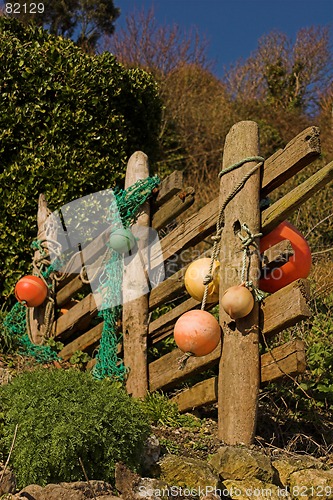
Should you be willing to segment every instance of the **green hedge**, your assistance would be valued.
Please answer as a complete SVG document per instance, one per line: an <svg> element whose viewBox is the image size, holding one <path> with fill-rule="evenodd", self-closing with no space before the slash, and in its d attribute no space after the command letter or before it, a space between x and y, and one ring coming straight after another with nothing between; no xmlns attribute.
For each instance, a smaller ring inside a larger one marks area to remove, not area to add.
<svg viewBox="0 0 333 500"><path fill-rule="evenodd" d="M84 53L69 40L52 36L41 28L23 25L14 19L0 17L0 59L1 63L0 84L1 89L0 112L0 214L0 286L6 297L18 278L26 271L31 259L30 245L37 233L36 218L38 196L42 191L46 196L52 210L78 197L110 187L123 178L128 157L136 150L144 150L153 161L157 150L157 140L160 123L161 107L155 82L149 74L139 69L126 70L109 52L95 57Z"/></svg>
<svg viewBox="0 0 333 500"><path fill-rule="evenodd" d="M10 463L17 479L19 489L32 483L43 485L54 482L85 480L79 459L81 459L89 479L96 479L114 483L114 466L117 461L127 464L131 468L138 469L144 443L150 432L148 417L144 414L140 402L128 396L121 384L112 382L108 378L98 382L89 373L76 370L39 369L33 372L26 372L18 376L9 384L0 386L0 459L4 461L8 455L16 426L18 425L16 438Z"/></svg>

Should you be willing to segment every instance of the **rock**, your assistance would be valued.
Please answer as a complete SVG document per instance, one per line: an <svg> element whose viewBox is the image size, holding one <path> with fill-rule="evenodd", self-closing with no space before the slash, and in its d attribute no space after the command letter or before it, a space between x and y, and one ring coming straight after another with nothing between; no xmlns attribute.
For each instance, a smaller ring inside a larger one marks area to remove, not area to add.
<svg viewBox="0 0 333 500"><path fill-rule="evenodd" d="M134 492L138 485L141 479L139 475L133 472L129 469L122 463L117 463L115 469L115 482L116 488L123 496L127 500L137 500Z"/></svg>
<svg viewBox="0 0 333 500"><path fill-rule="evenodd" d="M163 497L163 491L167 491L168 484L158 479L148 478L142 478L137 486L134 491L136 500L161 500Z"/></svg>
<svg viewBox="0 0 333 500"><path fill-rule="evenodd" d="M241 480L249 478L255 478L268 483L273 482L274 472L272 467L270 458L262 453L242 447L232 446L224 446L219 448L218 452L212 456L209 462L214 469L221 475L222 479L226 479Z"/></svg>
<svg viewBox="0 0 333 500"><path fill-rule="evenodd" d="M42 498L43 492L43 487L39 485L32 484L22 489L17 495L18 498L27 498L30 500L34 500L38 499L39 500Z"/></svg>
<svg viewBox="0 0 333 500"><path fill-rule="evenodd" d="M122 500L122 497L117 496L117 497L113 495L102 495L104 496L100 496L96 497L96 500Z"/></svg>
<svg viewBox="0 0 333 500"><path fill-rule="evenodd" d="M113 493L113 489L111 485L101 480L89 480L89 484L85 481L80 481L68 483L60 483L60 486L70 489L83 492L86 498L93 498L93 494L97 496L109 495Z"/></svg>
<svg viewBox="0 0 333 500"><path fill-rule="evenodd" d="M149 472L151 468L155 466L159 459L161 451L160 444L158 438L153 434L148 437L142 454L141 465L143 473Z"/></svg>
<svg viewBox="0 0 333 500"><path fill-rule="evenodd" d="M238 480L230 479L223 481L224 488L223 492L225 496L229 494L229 498L240 500L249 500L249 498L253 498L257 500L266 499L275 499L290 498L290 496L281 494L281 489L277 486L273 484L263 482L257 479L250 478L243 480Z"/></svg>
<svg viewBox="0 0 333 500"><path fill-rule="evenodd" d="M333 499L333 470L306 469L294 472L290 475L289 482L289 488L292 498L301 498L305 500L312 498L318 498L320 497L328 499Z"/></svg>
<svg viewBox="0 0 333 500"><path fill-rule="evenodd" d="M5 494L8 493L15 493L16 489L16 479L14 473L8 468L7 467L4 473L4 464L0 463L0 478L2 478L0 484L0 497Z"/></svg>
<svg viewBox="0 0 333 500"><path fill-rule="evenodd" d="M192 489L204 488L209 485L217 489L221 483L219 476L206 461L175 455L166 455L159 463L161 473L159 478L161 479L170 485L185 487Z"/></svg>
<svg viewBox="0 0 333 500"><path fill-rule="evenodd" d="M9 383L12 377L11 374L10 370L9 370L5 368L0 367L0 385L3 385Z"/></svg>
<svg viewBox="0 0 333 500"><path fill-rule="evenodd" d="M325 469L325 465L321 461L309 456L301 456L297 457L286 457L277 459L272 462L272 466L276 471L279 484L284 487L289 485L289 479L291 474L298 471L305 469Z"/></svg>
<svg viewBox="0 0 333 500"><path fill-rule="evenodd" d="M118 498L112 495L112 487L107 482L92 480L89 483L81 481L71 483L49 484L43 488L38 485L29 485L18 493L17 498L25 498L31 500L80 500L91 499L95 497L99 498L103 498L103 500Z"/></svg>

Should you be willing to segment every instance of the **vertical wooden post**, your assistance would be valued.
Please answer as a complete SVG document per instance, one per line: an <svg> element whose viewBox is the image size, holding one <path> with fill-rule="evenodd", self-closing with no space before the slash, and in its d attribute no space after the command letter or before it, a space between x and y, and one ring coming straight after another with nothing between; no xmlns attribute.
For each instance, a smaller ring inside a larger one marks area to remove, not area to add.
<svg viewBox="0 0 333 500"><path fill-rule="evenodd" d="M138 398L142 398L147 394L148 386L147 345L148 323L148 293L139 293L147 288L147 278L144 268L142 264L145 259L144 253L147 252L148 242L148 230L150 223L150 205L149 201L143 205L141 213L132 228L134 235L139 234L138 245L138 257L124 267L123 288L123 335L124 365L130 369L126 383L127 392L133 396ZM140 179L146 179L149 175L148 157L143 152L137 151L131 156L128 162L125 181L125 188L127 188ZM146 232L143 228L147 228Z"/></svg>
<svg viewBox="0 0 333 500"><path fill-rule="evenodd" d="M47 300L42 305L36 308L29 308L28 313L29 328L28 329L31 341L35 344L43 344L45 337L47 324L45 324L46 314L46 310ZM44 194L40 194L38 202L37 223L38 230L37 239L42 241L47 238L45 224L46 221L51 212L50 211ZM37 261L41 256L40 251L36 250L34 256ZM47 236L51 238L56 239L54 234Z"/></svg>
<svg viewBox="0 0 333 500"><path fill-rule="evenodd" d="M221 306L221 298L227 288L241 283L242 260L243 254L240 239L235 235L233 226L236 221L247 224L252 233L258 233L260 229L259 195L260 191L260 174L259 169L250 178L242 189L227 206L225 213L225 225L222 236L220 260L221 264L220 289L220 322L223 332L223 342L222 353L219 368L218 391L219 419L219 436L226 444L233 445L239 443L249 445L253 442L256 426L258 393L260 378L258 337L259 311L257 302L251 313L244 318L233 321ZM243 121L233 125L226 138L223 159L223 169L249 156L257 156L259 152L259 137L257 123L250 121ZM223 176L220 185L220 206L234 188L256 163L250 162ZM259 255L255 254L251 256L250 278L255 286L258 282Z"/></svg>

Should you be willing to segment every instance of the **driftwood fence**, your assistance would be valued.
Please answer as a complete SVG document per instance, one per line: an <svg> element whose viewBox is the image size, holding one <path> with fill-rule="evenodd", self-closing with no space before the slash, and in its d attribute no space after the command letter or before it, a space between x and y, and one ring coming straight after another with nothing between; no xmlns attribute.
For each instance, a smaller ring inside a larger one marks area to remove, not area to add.
<svg viewBox="0 0 333 500"><path fill-rule="evenodd" d="M123 342L118 350L129 370L126 384L128 392L135 397L142 397L149 391L174 389L192 376L219 364L218 375L204 380L178 393L173 398L182 412L210 403L218 402L220 439L229 444L243 443L250 444L253 440L255 431L259 386L263 383L302 373L306 367L304 345L301 340L292 340L259 356L259 343L310 316L308 280L301 279L270 295L244 319L232 322L220 306L220 323L223 331L222 342L213 352L203 357L189 357L184 369L180 371L178 362L183 353L177 348L151 362L147 362L147 349L173 334L173 327L179 315L201 305L185 293L184 280L185 266L166 279L149 293L124 305L122 322ZM253 232L267 234L333 178L333 162L328 164L267 208L260 211L258 202L320 156L319 130L315 127L309 127L266 160L263 169L252 175L243 188L227 206L221 252L221 273L220 296L229 287L239 283L242 256L232 228L235 221L245 221ZM221 181L220 196L180 223L160 239L162 258L164 262L197 245L215 232L219 207L238 181L253 167L254 163L245 163L242 167L225 175ZM66 361L78 350L91 352L98 346L103 326L101 322L92 326L98 311L93 294L89 292L65 314L56 316L52 328L52 336L66 344L59 355ZM161 182L158 194L145 206L136 224L152 227L159 232L189 208L194 200L194 190L190 187L184 187L181 173L176 171ZM245 121L233 125L226 139L223 158L223 169L249 156L259 155L259 132L256 122ZM56 312L85 288L79 274L81 263L79 258L72 264L71 275L56 289ZM148 160L144 153L135 152L129 160L125 187L149 175ZM30 313L31 332L35 342L40 344L43 333L43 305ZM103 234L87 248L88 261L98 260L103 253L109 234ZM177 306L151 322L150 317L153 310L178 299ZM38 217L39 237L43 237L43 225L47 212L45 201L41 196ZM258 277L259 259L252 259L250 273L255 281ZM94 365L94 360L89 363L89 369Z"/></svg>

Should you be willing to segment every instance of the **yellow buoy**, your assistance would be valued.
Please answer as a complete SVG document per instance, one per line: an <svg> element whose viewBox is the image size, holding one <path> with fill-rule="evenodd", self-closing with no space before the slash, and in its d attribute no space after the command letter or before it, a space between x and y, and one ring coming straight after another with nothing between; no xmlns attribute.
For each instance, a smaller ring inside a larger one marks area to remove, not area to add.
<svg viewBox="0 0 333 500"><path fill-rule="evenodd" d="M201 258L191 263L186 271L184 279L187 292L195 299L202 302L205 288L203 281L208 274L211 261L211 258ZM209 284L208 287L207 303L217 302L219 298L219 278L220 264L218 261L214 261L212 273L213 279Z"/></svg>

